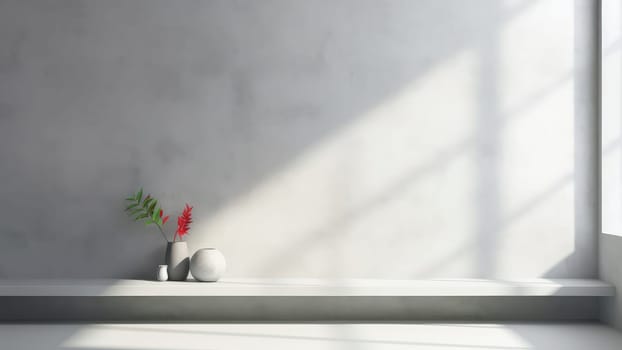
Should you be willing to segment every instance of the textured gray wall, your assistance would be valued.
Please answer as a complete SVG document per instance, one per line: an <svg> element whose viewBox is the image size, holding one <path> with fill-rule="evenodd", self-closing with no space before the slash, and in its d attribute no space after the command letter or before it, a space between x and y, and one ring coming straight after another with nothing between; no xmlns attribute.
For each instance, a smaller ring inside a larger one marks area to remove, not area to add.
<svg viewBox="0 0 622 350"><path fill-rule="evenodd" d="M189 241L191 251L203 246L219 247L228 259L230 276L368 277L587 277L596 275L596 188L595 1L538 0L510 1L487 0L203 1L10 1L0 1L0 277L151 277L165 249L159 234L130 222L122 212L122 198L141 185L164 201L166 211L178 211L186 200L195 205L196 222Z"/></svg>

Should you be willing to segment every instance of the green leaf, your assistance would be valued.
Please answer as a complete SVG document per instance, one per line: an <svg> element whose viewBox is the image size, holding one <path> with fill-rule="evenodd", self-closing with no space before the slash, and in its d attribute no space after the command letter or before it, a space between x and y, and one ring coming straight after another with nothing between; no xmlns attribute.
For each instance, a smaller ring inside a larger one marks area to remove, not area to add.
<svg viewBox="0 0 622 350"><path fill-rule="evenodd" d="M163 225L163 221L160 215L161 207L158 206L158 201L149 194L145 194L142 187L131 197L124 198L129 203L126 203L125 212L135 221L140 221L144 219L144 224L147 225L154 224L161 228Z"/></svg>
<svg viewBox="0 0 622 350"><path fill-rule="evenodd" d="M150 197L148 198L143 202L142 207L146 209L154 199Z"/></svg>
<svg viewBox="0 0 622 350"><path fill-rule="evenodd" d="M126 210L127 215L131 217L133 220L137 220L133 218L138 214L140 214L144 213L144 210L141 208L136 208L134 209Z"/></svg>
<svg viewBox="0 0 622 350"><path fill-rule="evenodd" d="M138 203L134 203L129 205L125 208L126 211L136 208L138 205Z"/></svg>
<svg viewBox="0 0 622 350"><path fill-rule="evenodd" d="M155 209L157 204L157 200L154 200L147 210L148 214L153 216L155 213Z"/></svg>
<svg viewBox="0 0 622 350"><path fill-rule="evenodd" d="M155 207L153 211L148 214L151 214L152 221L157 221L157 220L159 217L159 212L161 208L159 207ZM157 205L157 200L156 203Z"/></svg>
<svg viewBox="0 0 622 350"><path fill-rule="evenodd" d="M143 214L142 214L134 218L134 220L138 221L139 220L146 218L150 217L149 216L149 215L145 213Z"/></svg>
<svg viewBox="0 0 622 350"><path fill-rule="evenodd" d="M134 209L133 209L129 211L129 215L135 215L139 213L144 213L144 209L139 207Z"/></svg>

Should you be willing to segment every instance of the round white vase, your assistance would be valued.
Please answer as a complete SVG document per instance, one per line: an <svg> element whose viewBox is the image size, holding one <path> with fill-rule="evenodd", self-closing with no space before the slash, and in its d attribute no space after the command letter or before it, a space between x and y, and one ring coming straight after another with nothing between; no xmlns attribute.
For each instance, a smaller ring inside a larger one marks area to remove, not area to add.
<svg viewBox="0 0 622 350"><path fill-rule="evenodd" d="M190 263L190 271L192 275L196 280L206 282L215 282L223 275L226 269L226 264L225 259L222 253L216 249L212 248L204 248L196 251L192 257Z"/></svg>

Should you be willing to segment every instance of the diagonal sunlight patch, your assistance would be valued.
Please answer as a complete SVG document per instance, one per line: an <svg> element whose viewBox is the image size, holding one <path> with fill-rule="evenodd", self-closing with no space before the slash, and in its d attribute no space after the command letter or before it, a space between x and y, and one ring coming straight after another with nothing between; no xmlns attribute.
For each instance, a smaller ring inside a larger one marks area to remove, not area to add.
<svg viewBox="0 0 622 350"><path fill-rule="evenodd" d="M381 324L126 324L19 326L16 338L25 343L24 339L36 339L36 343L47 349L189 350L194 349L321 349L383 349L451 350L586 349L613 350L619 349L622 336L616 331L598 324L576 324L466 323L428 323L398 324L385 323ZM72 335L59 342L67 333Z"/></svg>
<svg viewBox="0 0 622 350"><path fill-rule="evenodd" d="M576 147L588 147L581 138L576 138L577 121L591 116L581 115L581 96L575 96L577 80L581 83L583 58L587 55L577 48L576 28L583 28L576 22L575 5L561 6L559 1L536 1L528 11L524 11L505 23L498 39L500 50L499 78L503 88L499 90L500 107L504 114L516 113L511 125L500 130L498 139L504 155L499 160L499 187L503 190L499 199L501 204L497 246L495 250L497 275L506 277L520 275L542 276L547 270L575 252L576 235L587 234L576 230L575 206L577 186L584 186L583 182L575 183L575 168L578 157L576 153ZM556 22L555 26L543 29L538 35L540 40L534 40L534 35L525 35L534 27L552 20ZM543 57L543 53L556 59L550 60ZM531 259L524 259L528 250ZM536 250L533 242L539 242Z"/></svg>
<svg viewBox="0 0 622 350"><path fill-rule="evenodd" d="M433 263L419 264L413 270L413 276L436 276L445 274L450 263L476 249L483 243L490 244L485 249L491 252L496 276L509 277L539 276L548 275L555 268L554 276L569 277L577 273L577 269L568 268L568 261L577 264L573 255L577 248L586 250L581 241L589 240L591 232L585 232L586 219L581 219L583 212L577 216L577 203L586 197L581 192L586 185L584 178L576 177L575 167L588 161L577 156L584 148L589 150L581 124L592 118L581 105L584 101L580 84L586 77L586 54L577 49L575 19L577 9L572 6L558 8L559 1L535 1L528 10L518 13L506 22L496 39L500 57L496 70L496 77L499 113L502 117L495 132L497 156L496 181L499 189L495 216L488 212L484 217L495 237L496 242L464 240L460 249L447 252ZM556 26L538 33L552 40L535 40L529 30L551 19L554 12ZM552 54L558 59L552 60L543 59L542 54ZM525 251L529 251L530 259L525 259Z"/></svg>
<svg viewBox="0 0 622 350"><path fill-rule="evenodd" d="M574 252L577 232L575 210L577 186L585 186L580 177L575 184L575 155L582 134L574 120L587 117L574 109L581 99L576 93L577 68L574 36L574 5L560 0L541 1L511 2L510 9L521 9L489 29L495 33L479 39L483 42L439 62L395 96L384 101L338 132L324 139L247 193L233 200L208 219L198 222L196 233L189 240L191 250L207 246L220 247L229 261L229 276L280 277L381 277L385 278L458 277L482 277L482 250L491 254L484 262L495 262L495 275L510 277L539 276ZM436 272L435 276L422 276L416 269L427 266ZM525 250L534 256L528 263L524 258ZM552 17L556 26L549 26Z"/></svg>
<svg viewBox="0 0 622 350"><path fill-rule="evenodd" d="M386 349L429 349L464 350L468 349L493 350L534 349L527 337L519 334L511 326L501 325L486 325L476 328L458 324L285 324L187 324L183 325L167 324L103 324L82 326L78 331L63 342L60 348L67 349L114 349L169 350L257 348L258 344L263 349L332 349L355 348Z"/></svg>
<svg viewBox="0 0 622 350"><path fill-rule="evenodd" d="M307 151L286 167L214 215L206 222L202 222L188 242L193 249L203 246L219 246L230 260L230 275L275 276L299 273L307 277L322 276L357 276L380 268L364 252L374 250L392 266L405 266L412 248L433 257L435 248L442 250L452 247L454 233L472 225L466 212L460 211L472 200L473 164L467 145L474 126L476 64L473 51L466 50L443 61L397 95L374 108L348 127ZM386 239L402 241L403 251L397 252L383 244ZM247 246L255 247L252 257L246 254ZM436 232L430 232L429 227L435 222ZM235 261L246 261L245 266L235 265ZM398 275L406 271L397 269L393 274ZM418 244L422 239L427 242L425 247Z"/></svg>

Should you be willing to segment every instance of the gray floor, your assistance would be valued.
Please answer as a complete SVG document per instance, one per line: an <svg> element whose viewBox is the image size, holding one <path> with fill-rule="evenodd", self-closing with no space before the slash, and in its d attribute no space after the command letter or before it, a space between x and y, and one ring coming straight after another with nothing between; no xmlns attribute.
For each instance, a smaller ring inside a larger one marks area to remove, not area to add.
<svg viewBox="0 0 622 350"><path fill-rule="evenodd" d="M131 350L244 349L422 349L474 350L500 349L577 350L581 349L608 350L622 350L622 333L598 324L420 324L96 324L74 325L0 325L0 348L16 350L23 349L120 349Z"/></svg>

